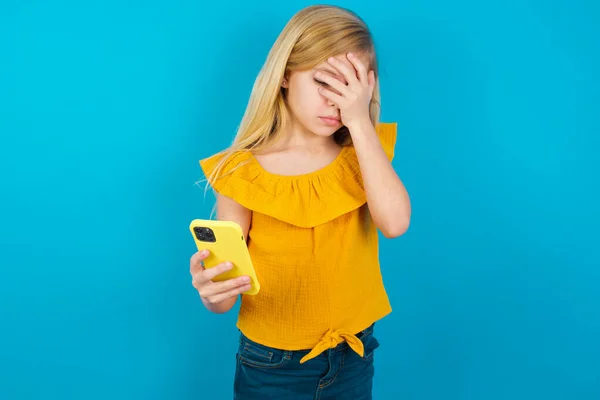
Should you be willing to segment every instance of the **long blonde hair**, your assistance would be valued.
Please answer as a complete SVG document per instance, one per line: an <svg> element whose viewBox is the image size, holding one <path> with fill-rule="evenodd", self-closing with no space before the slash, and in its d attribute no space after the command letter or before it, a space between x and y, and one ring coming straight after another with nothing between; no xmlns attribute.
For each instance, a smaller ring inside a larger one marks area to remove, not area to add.
<svg viewBox="0 0 600 400"><path fill-rule="evenodd" d="M246 110L231 146L217 154L221 158L208 178L207 184L214 181L230 155L239 151L261 151L277 140L283 128L287 126L291 117L285 101L285 93L281 86L282 79L291 72L308 70L325 61L329 57L351 51L368 56L370 69L374 70L376 78L378 77L378 67L373 38L365 22L352 11L340 7L324 5L315 5L302 9L291 18L274 43L255 81ZM379 122L380 110L380 93L377 79L370 106L370 116L374 126ZM351 144L351 138L346 127L342 127L334 135L336 142L343 147Z"/></svg>

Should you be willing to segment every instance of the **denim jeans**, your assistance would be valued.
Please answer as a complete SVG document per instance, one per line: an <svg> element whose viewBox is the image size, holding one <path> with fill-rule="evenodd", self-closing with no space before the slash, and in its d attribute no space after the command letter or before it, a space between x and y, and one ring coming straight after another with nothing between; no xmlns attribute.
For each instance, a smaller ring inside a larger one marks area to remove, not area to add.
<svg viewBox="0 0 600 400"><path fill-rule="evenodd" d="M373 353L379 344L373 333L373 325L356 335L364 344L364 355L360 356L350 348L346 342L326 351L302 364L298 362L311 350L288 351L271 348L254 342L241 334L235 374L234 400L262 400L266 399L289 400L371 400L374 371Z"/></svg>

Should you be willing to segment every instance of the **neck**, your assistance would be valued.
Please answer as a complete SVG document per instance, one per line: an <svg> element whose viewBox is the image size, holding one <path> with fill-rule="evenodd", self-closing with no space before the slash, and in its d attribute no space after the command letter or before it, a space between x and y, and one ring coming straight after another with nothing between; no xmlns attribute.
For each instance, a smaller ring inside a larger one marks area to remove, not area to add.
<svg viewBox="0 0 600 400"><path fill-rule="evenodd" d="M329 136L318 136L296 121L294 119L290 124L281 131L281 140L279 143L278 147L285 148L296 148L309 149L318 152L329 149L336 145L333 135Z"/></svg>

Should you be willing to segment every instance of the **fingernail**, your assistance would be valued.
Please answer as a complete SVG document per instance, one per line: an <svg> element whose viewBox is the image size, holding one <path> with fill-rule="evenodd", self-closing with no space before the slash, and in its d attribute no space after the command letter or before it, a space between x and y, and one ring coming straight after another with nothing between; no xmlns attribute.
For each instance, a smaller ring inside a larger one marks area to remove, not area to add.
<svg viewBox="0 0 600 400"><path fill-rule="evenodd" d="M349 58L350 57L354 57L353 53L348 53Z"/></svg>
<svg viewBox="0 0 600 400"><path fill-rule="evenodd" d="M242 283L243 282L247 283L250 282L250 278L246 276L247 277L243 277L242 279Z"/></svg>
<svg viewBox="0 0 600 400"><path fill-rule="evenodd" d="M230 262L226 262L225 266L230 269L231 268L233 267L233 264Z"/></svg>
<svg viewBox="0 0 600 400"><path fill-rule="evenodd" d="M331 57L327 60L330 62L334 62L335 60L335 58L333 57Z"/></svg>
<svg viewBox="0 0 600 400"><path fill-rule="evenodd" d="M202 252L201 250L201 256L204 256L208 255L208 251L207 250L203 250Z"/></svg>

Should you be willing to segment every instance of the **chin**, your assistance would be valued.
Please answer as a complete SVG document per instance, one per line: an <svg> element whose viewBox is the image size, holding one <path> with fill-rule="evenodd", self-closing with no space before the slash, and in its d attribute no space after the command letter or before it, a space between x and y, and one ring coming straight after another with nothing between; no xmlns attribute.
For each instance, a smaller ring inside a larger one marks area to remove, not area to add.
<svg viewBox="0 0 600 400"><path fill-rule="evenodd" d="M341 128L343 127L343 124L339 123L341 124L334 126L319 125L318 123L312 130L312 131L315 135L323 137L327 137L331 136Z"/></svg>
<svg viewBox="0 0 600 400"><path fill-rule="evenodd" d="M333 135L337 130L338 129L330 129L326 130L320 129L322 130L314 130L313 132L316 136L325 137L329 137Z"/></svg>

